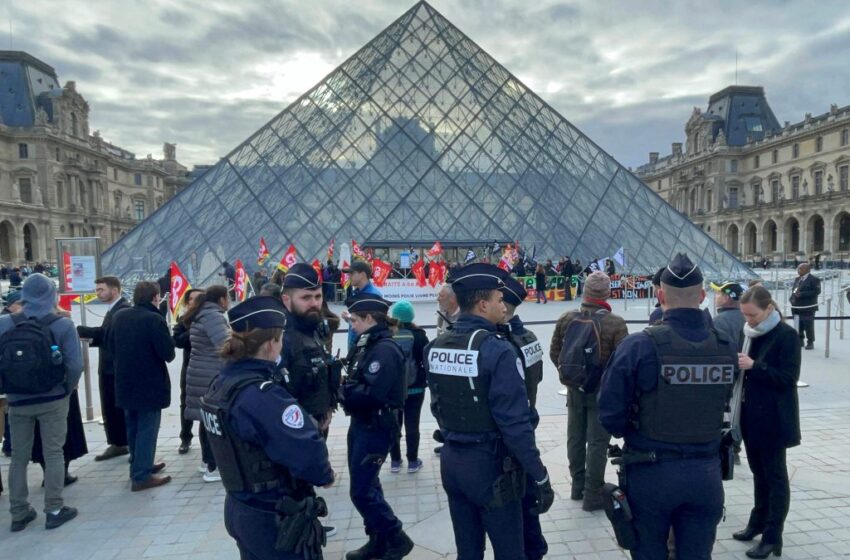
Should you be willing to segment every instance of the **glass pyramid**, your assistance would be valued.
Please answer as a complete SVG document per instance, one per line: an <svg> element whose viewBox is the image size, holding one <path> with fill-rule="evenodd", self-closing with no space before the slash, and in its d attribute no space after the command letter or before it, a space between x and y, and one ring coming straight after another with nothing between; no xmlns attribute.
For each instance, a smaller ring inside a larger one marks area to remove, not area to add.
<svg viewBox="0 0 850 560"><path fill-rule="evenodd" d="M104 253L103 270L122 276L161 274L174 259L198 286L215 282L223 260L255 263L259 237L264 236L275 260L291 242L305 261L324 257L330 239L374 246L452 244L482 245L517 240L540 257L572 256L586 262L611 255L624 246L629 273L653 273L678 251L687 252L709 277L749 278L755 275L578 130L426 2L419 2L316 85Z"/></svg>

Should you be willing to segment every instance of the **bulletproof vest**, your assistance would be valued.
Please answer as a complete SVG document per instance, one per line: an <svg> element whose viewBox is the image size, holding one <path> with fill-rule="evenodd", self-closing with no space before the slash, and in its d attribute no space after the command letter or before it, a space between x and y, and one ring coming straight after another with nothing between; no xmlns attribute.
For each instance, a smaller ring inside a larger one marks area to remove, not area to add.
<svg viewBox="0 0 850 560"><path fill-rule="evenodd" d="M735 357L730 351L728 342L722 339L713 329L705 340L700 342L691 342L681 337L668 325L661 324L643 330L653 342L659 363L659 375L656 390L638 396L638 432L656 441L681 444L704 443L720 439L724 416L732 391L736 361Z"/></svg>
<svg viewBox="0 0 850 560"><path fill-rule="evenodd" d="M327 412L330 408L328 364L330 360L323 343L314 332L313 336L293 329L286 333L284 343L282 365L286 368L283 372L283 385L292 396L297 399L299 403L307 413L313 416L319 416Z"/></svg>
<svg viewBox="0 0 850 560"><path fill-rule="evenodd" d="M440 428L457 432L477 433L494 431L498 429L492 417L488 399L491 376L491 372L482 369L479 347L489 336L496 336L490 331L481 329L473 332L461 333L450 331L435 339L427 348L427 381L431 393L432 409Z"/></svg>
<svg viewBox="0 0 850 560"><path fill-rule="evenodd" d="M260 493L280 489L291 495L297 493L299 486L286 469L270 460L261 447L242 440L234 434L229 423L230 408L241 389L252 384L266 384L262 389L271 388L273 384L261 376L254 374L229 377L214 384L200 402L202 421L225 488L229 492L241 492Z"/></svg>
<svg viewBox="0 0 850 560"><path fill-rule="evenodd" d="M542 344L532 332L527 329L521 334L517 334L514 330L510 330L510 325L506 325L508 328L508 339L518 351L523 365L525 385L531 407L535 407L538 385L542 381L543 373L543 351Z"/></svg>

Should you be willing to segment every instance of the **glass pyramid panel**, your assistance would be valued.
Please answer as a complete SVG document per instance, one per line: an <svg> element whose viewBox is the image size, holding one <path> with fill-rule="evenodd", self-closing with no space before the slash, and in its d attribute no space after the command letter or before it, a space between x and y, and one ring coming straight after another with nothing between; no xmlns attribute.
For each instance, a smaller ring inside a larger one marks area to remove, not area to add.
<svg viewBox="0 0 850 560"><path fill-rule="evenodd" d="M543 258L570 255L585 262L612 255L622 246L627 254L627 273L652 273L680 250L699 262L707 276L747 278L755 275L600 148L427 3L419 2L202 176L104 253L103 270L126 277L162 273L172 259L192 271L190 280L200 285L215 281L220 261L240 259L253 266L259 237L264 236L276 260L292 242L303 261L323 257L331 238L379 246L386 243L424 245L517 240Z"/></svg>

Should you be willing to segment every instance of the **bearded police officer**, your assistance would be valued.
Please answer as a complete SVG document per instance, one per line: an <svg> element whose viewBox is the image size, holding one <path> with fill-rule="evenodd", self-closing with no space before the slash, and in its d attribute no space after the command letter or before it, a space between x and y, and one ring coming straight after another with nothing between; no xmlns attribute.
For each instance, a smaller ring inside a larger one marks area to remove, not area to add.
<svg viewBox="0 0 850 560"><path fill-rule="evenodd" d="M260 559L313 560L321 558L326 535L317 518L327 514L324 501L315 496L314 486L329 486L334 480L326 445L315 423L284 388L271 381L276 369L275 362L281 351L282 330L285 326L285 310L280 301L269 296L257 296L229 310L232 333L221 352L227 363L201 401L202 418L227 494L225 501L225 525L228 532L236 541L242 558Z"/></svg>
<svg viewBox="0 0 850 560"><path fill-rule="evenodd" d="M486 533L491 541L495 558L524 558L521 501L525 488L526 476L531 477L539 514L547 511L554 499L554 493L535 442L527 393L524 384L523 364L512 345L496 329L505 319L502 272L493 265L476 263L464 267L455 273L452 285L462 312L452 330L440 336L426 348L427 377L432 400L432 411L438 422L444 445L441 455L441 477L448 499L459 559L482 559Z"/></svg>
<svg viewBox="0 0 850 560"><path fill-rule="evenodd" d="M341 371L340 364L325 350L324 339L326 333L318 331L324 328L322 309L322 288L316 271L310 264L298 263L291 267L284 279L282 301L287 310L287 328L284 334L284 343L280 362L283 383L286 389L317 422L323 437L327 438L328 429L336 403Z"/></svg>
<svg viewBox="0 0 850 560"><path fill-rule="evenodd" d="M399 431L398 416L403 407L406 394L406 376L403 351L392 338L387 315L391 303L370 293L360 293L346 300L351 326L357 337L348 358L348 376L342 388L344 411L352 417L348 435L348 462L350 478L350 496L354 506L363 518L368 541L364 546L346 554L346 560L366 560L379 558L383 560L400 560L412 550L414 544L402 529L402 523L385 500L379 478L380 469Z"/></svg>
<svg viewBox="0 0 850 560"><path fill-rule="evenodd" d="M736 369L736 344L723 338L708 327L700 305L705 296L701 271L685 254L678 254L663 271L658 297L664 310L663 323L627 337L615 350L605 371L599 396L599 416L602 424L612 435L625 439L621 485L625 490L632 509L637 544L630 549L634 559L658 559L667 557L667 539L671 526L675 535L677 558L693 560L710 559L717 526L722 516L724 499L720 455L721 434Z"/></svg>
<svg viewBox="0 0 850 560"><path fill-rule="evenodd" d="M527 392L532 426L535 430L539 422L539 417L536 407L537 390L543 375L543 346L534 333L526 329L516 310L526 298L527 292L521 283L507 273L503 273L502 278L504 285L501 289L506 310L505 322L500 328L515 348L522 362L526 392ZM523 527L525 558L529 560L538 560L544 557L548 551L548 545L543 535L537 510L537 495L534 489L534 482L529 476L526 482L526 492L522 499Z"/></svg>

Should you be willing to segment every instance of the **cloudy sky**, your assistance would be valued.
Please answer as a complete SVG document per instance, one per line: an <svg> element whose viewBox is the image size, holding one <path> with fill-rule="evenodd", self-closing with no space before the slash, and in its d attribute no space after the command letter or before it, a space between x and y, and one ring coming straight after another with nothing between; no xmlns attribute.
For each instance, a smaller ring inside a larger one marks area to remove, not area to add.
<svg viewBox="0 0 850 560"><path fill-rule="evenodd" d="M669 154L671 142L683 141L683 128L694 106L705 107L709 95L735 82L735 58L738 51L738 84L763 86L779 121L800 121L805 113L823 114L831 104L850 105L850 9L845 1L626 1L432 0L432 5L624 165L636 166L646 162L649 150ZM13 49L27 51L56 68L61 83L72 79L91 105L91 129L138 155L160 154L163 140L178 143L178 159L188 165L214 162L236 146L405 11L413 2L366 0L144 0L61 1L57 0L6 0L3 17L12 18ZM0 41L2 48L9 48L8 20Z"/></svg>

